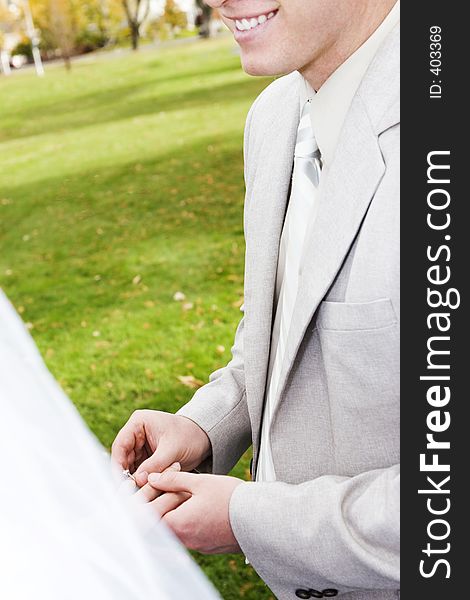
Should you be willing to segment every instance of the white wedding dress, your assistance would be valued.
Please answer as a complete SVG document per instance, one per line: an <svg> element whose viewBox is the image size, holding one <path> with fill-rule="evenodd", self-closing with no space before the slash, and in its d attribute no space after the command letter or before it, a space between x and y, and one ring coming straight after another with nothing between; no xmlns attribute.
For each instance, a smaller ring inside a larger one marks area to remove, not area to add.
<svg viewBox="0 0 470 600"><path fill-rule="evenodd" d="M0 455L3 468L0 478L0 598L8 600L143 600L216 599L217 594L185 550L166 528L125 493L111 474L109 456L89 431L72 404L47 370L29 334L0 289Z"/></svg>

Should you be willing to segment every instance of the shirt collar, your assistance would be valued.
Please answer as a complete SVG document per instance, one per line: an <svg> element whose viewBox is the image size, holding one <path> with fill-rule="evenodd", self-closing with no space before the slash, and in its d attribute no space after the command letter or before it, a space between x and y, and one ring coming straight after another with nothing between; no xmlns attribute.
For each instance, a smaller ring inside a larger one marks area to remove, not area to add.
<svg viewBox="0 0 470 600"><path fill-rule="evenodd" d="M400 20L400 0L398 0L388 15L376 30L351 56L334 71L316 93L308 82L304 79L305 86L301 86L301 108L308 99L311 105L310 114L315 137L321 153L323 163L327 168L331 163L346 115L353 98L368 68L381 44Z"/></svg>

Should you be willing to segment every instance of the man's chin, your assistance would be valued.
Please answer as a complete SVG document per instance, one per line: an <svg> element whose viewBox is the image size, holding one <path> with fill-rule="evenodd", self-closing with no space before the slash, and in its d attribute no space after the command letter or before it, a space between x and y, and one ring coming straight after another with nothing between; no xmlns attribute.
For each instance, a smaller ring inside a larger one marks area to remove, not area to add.
<svg viewBox="0 0 470 600"><path fill-rule="evenodd" d="M286 72L279 66L277 66L273 60L269 58L265 59L251 56L248 53L244 54L242 50L241 56L242 68L248 74L252 76L276 76L284 74Z"/></svg>

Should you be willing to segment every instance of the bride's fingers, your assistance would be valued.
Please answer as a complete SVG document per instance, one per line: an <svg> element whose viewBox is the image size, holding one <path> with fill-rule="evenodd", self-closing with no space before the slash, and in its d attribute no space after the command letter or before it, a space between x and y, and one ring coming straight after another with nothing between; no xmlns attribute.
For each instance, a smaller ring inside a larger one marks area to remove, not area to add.
<svg viewBox="0 0 470 600"><path fill-rule="evenodd" d="M166 492L159 496L158 498L151 502L151 505L160 518L164 517L166 513L176 509L177 508L191 497L191 494L186 492Z"/></svg>
<svg viewBox="0 0 470 600"><path fill-rule="evenodd" d="M140 501L146 503L151 502L163 493L157 490L155 490L150 484L146 484L135 493L135 498Z"/></svg>
<svg viewBox="0 0 470 600"><path fill-rule="evenodd" d="M132 498L135 496L136 492L136 487L135 482L134 482L130 479L126 479L122 481L121 481L119 485L119 492L126 496L130 496Z"/></svg>

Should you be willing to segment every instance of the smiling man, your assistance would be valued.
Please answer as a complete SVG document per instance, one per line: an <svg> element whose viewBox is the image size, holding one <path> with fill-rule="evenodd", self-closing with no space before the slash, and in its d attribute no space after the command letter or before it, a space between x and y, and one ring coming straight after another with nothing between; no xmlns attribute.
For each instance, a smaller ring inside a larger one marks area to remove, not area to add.
<svg viewBox="0 0 470 600"><path fill-rule="evenodd" d="M230 363L215 374L176 415L153 411L137 411L119 433L113 446L114 459L134 472L156 511L188 547L205 552L243 552L279 599L342 596L356 600L387 600L399 597L399 24L399 4L391 0L208 0L218 10L240 46L243 68L252 75L286 75L276 80L256 100L248 116L245 133L245 223L246 255L244 315L237 330ZM252 443L253 447L252 483L225 476ZM177 460L184 472L158 473ZM189 473L196 468L208 474Z"/></svg>

